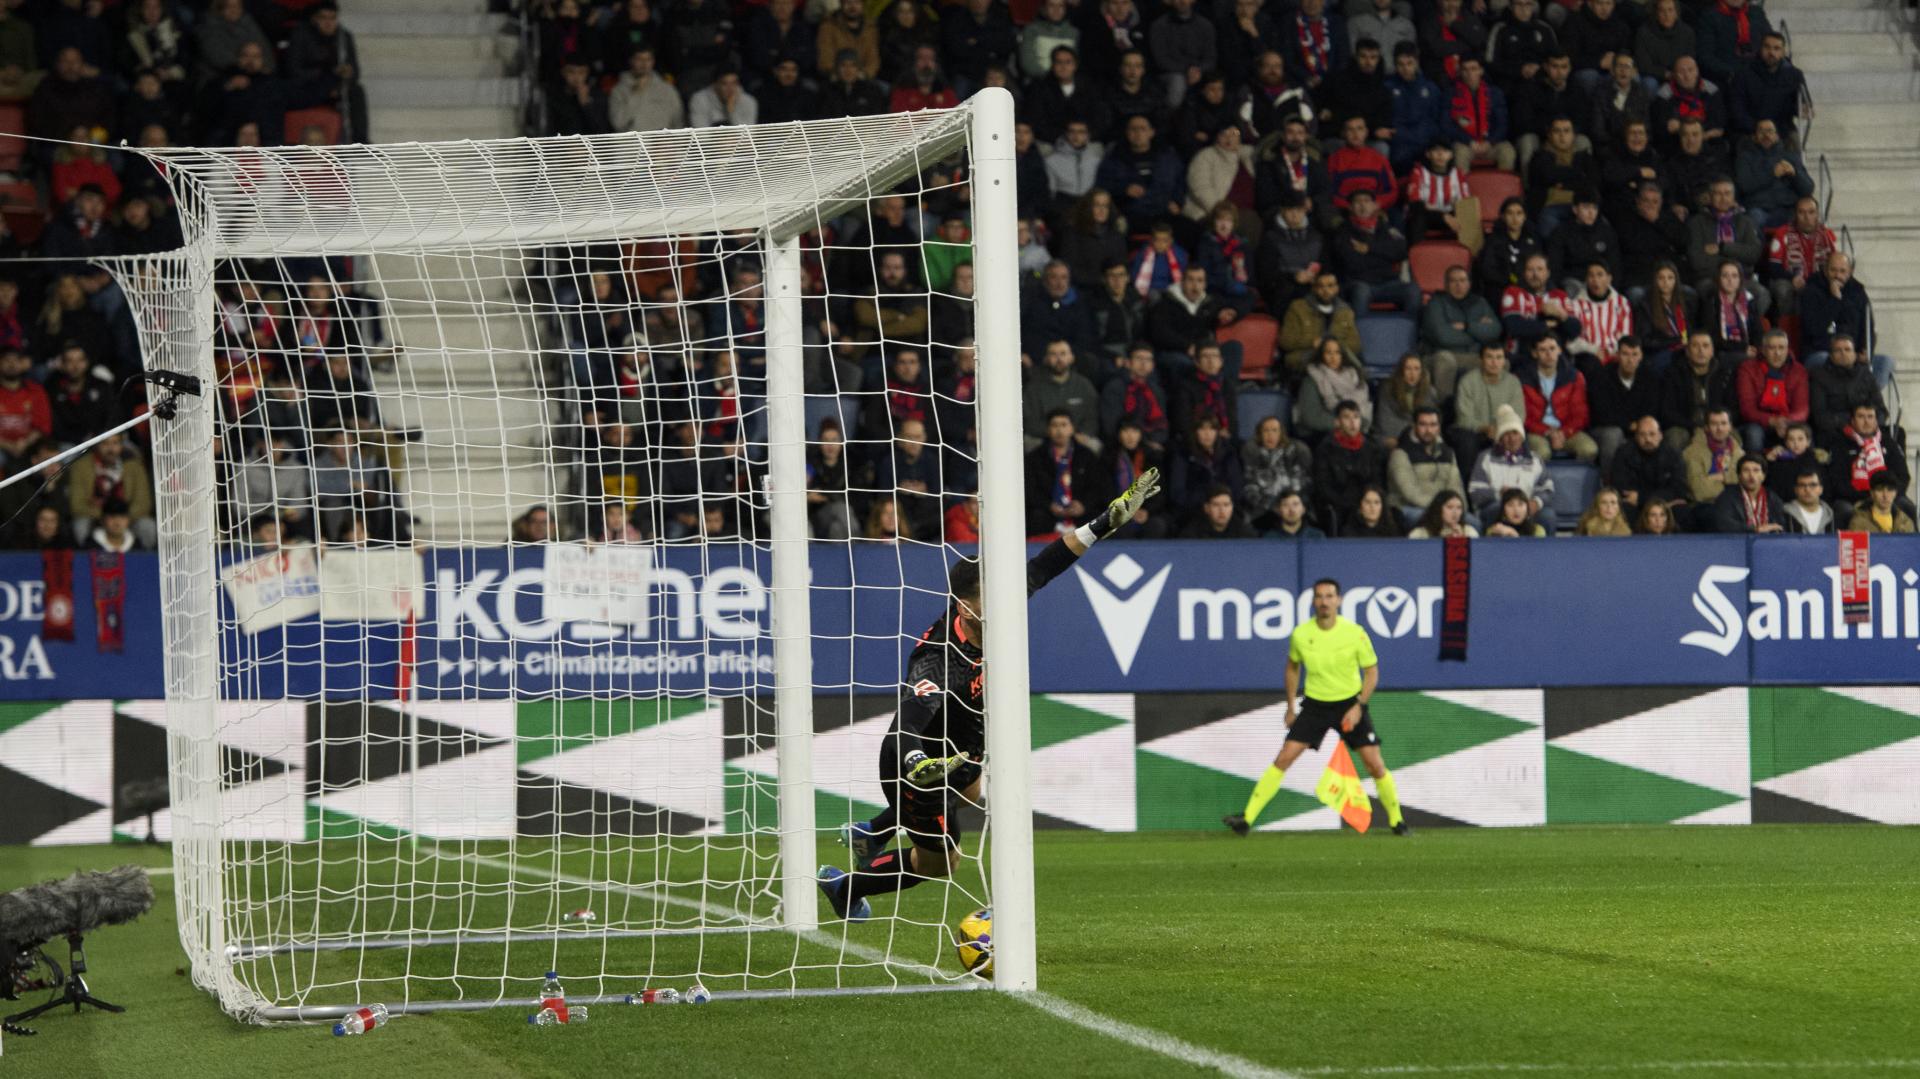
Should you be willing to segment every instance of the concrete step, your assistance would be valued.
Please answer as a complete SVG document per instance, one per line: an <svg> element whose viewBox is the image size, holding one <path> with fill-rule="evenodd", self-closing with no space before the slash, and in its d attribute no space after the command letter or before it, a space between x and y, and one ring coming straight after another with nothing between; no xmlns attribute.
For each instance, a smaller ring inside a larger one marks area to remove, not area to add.
<svg viewBox="0 0 1920 1079"><path fill-rule="evenodd" d="M1769 0L1764 6L1770 18L1777 24L1782 18L1796 18L1811 12L1842 10L1861 11L1878 9L1885 0Z"/></svg>
<svg viewBox="0 0 1920 1079"><path fill-rule="evenodd" d="M522 98L519 80L504 77L484 78L438 78L394 77L390 78L368 78L365 83L370 103L390 103L415 107L445 107L468 108L490 106L517 106Z"/></svg>
<svg viewBox="0 0 1920 1079"><path fill-rule="evenodd" d="M365 77L370 81L406 78L457 79L476 79L500 76L504 69L498 56L474 55L463 52L440 53L423 50L416 54L383 53L370 56L363 52L362 59ZM391 42L423 40L444 40L440 38L396 38L384 39Z"/></svg>
<svg viewBox="0 0 1920 1079"><path fill-rule="evenodd" d="M1822 42L1830 42L1811 52L1801 47L1796 40L1795 61L1806 72L1839 72L1892 74L1910 71L1914 68L1913 58L1900 49L1896 40L1884 34L1860 34L1856 35L1822 35Z"/></svg>
<svg viewBox="0 0 1920 1079"><path fill-rule="evenodd" d="M1909 103L1920 98L1920 71L1892 72L1839 70L1835 71L1808 71L1805 77L1817 109L1830 104L1891 103Z"/></svg>
<svg viewBox="0 0 1920 1079"><path fill-rule="evenodd" d="M1910 268L1913 251L1920 246L1920 225L1912 228L1897 230L1850 230L1854 255L1863 280L1884 280L1905 279L1912 272Z"/></svg>
<svg viewBox="0 0 1920 1079"><path fill-rule="evenodd" d="M381 142L439 142L515 138L525 134L520 121L520 110L515 107L492 106L481 108L432 108L382 109L376 114L379 118L376 130Z"/></svg>
<svg viewBox="0 0 1920 1079"><path fill-rule="evenodd" d="M410 465L400 474L407 487L406 500L416 520L415 541L435 545L470 545L503 543L509 540L511 521L532 505L554 503L557 484L557 470L544 463L497 464L478 469Z"/></svg>
<svg viewBox="0 0 1920 1079"><path fill-rule="evenodd" d="M391 10L379 12L354 13L343 21L355 32L359 44L386 35L425 36L486 35L508 36L502 32L507 25L507 16L464 11L455 13Z"/></svg>
<svg viewBox="0 0 1920 1079"><path fill-rule="evenodd" d="M485 0L380 0L378 5L384 13L398 13L436 15L485 15L488 6Z"/></svg>
<svg viewBox="0 0 1920 1079"><path fill-rule="evenodd" d="M519 357L532 354L533 328L527 315L490 307L483 310L494 313L443 312L415 304L412 310L390 309L385 324L396 347L418 354L446 352L457 358L463 354L483 356Z"/></svg>
<svg viewBox="0 0 1920 1079"><path fill-rule="evenodd" d="M1817 32L1795 33L1793 40L1793 61L1807 72L1836 70L1827 58L1863 55L1906 55L1911 51L1905 38L1879 31L1837 33Z"/></svg>
<svg viewBox="0 0 1920 1079"><path fill-rule="evenodd" d="M1888 32L1897 24L1891 15L1873 4L1857 7L1845 3L1831 4L1822 3L1803 9L1796 9L1777 17L1772 16L1773 8L1769 6L1770 17L1777 23L1784 21L1787 29L1797 43L1800 33Z"/></svg>
<svg viewBox="0 0 1920 1079"><path fill-rule="evenodd" d="M1865 167L1849 163L1836 163L1829 157L1833 188L1836 194L1856 192L1912 192L1920 189L1920 179L1910 169L1898 167Z"/></svg>
<svg viewBox="0 0 1920 1079"><path fill-rule="evenodd" d="M1915 125L1910 118L1905 120L1866 118L1847 120L1831 120L1823 108L1812 124L1808 145L1813 154L1850 150L1864 153L1889 149L1901 150L1920 149L1920 125ZM1884 107L1896 114L1906 111L1902 106L1872 106L1876 108Z"/></svg>
<svg viewBox="0 0 1920 1079"><path fill-rule="evenodd" d="M460 305L470 311L474 304L511 299L513 286L525 278L525 265L517 252L478 251L471 253L397 254L388 252L374 258L373 274L387 298L397 301L430 301Z"/></svg>
<svg viewBox="0 0 1920 1079"><path fill-rule="evenodd" d="M458 56L500 58L508 40L504 35L455 34L414 35L385 34L359 40L357 46L362 63L370 68L377 62Z"/></svg>
<svg viewBox="0 0 1920 1079"><path fill-rule="evenodd" d="M538 457L547 448L547 396L533 387L495 391L376 387L385 421L393 428L421 432L420 438L405 448L410 461L453 467L470 456L479 468L503 454Z"/></svg>

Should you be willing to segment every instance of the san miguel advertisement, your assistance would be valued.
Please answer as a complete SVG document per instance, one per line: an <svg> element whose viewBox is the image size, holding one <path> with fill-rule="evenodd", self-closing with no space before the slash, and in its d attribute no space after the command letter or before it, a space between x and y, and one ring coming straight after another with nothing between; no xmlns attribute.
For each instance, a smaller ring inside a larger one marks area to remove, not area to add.
<svg viewBox="0 0 1920 1079"><path fill-rule="evenodd" d="M1343 586L1347 614L1373 634L1388 688L1445 690L1624 685L1881 684L1906 680L1920 659L1920 537L1874 536L1869 550L1867 620L1850 624L1844 613L1838 544L1832 537L1694 537L1660 540L1475 541L1468 570L1450 584L1440 541L1102 543L1030 601L1031 685L1039 693L1268 691L1281 687L1287 636L1308 614L1313 581L1331 577ZM223 560L218 588L224 695L234 699L431 699L728 695L768 691L773 683L772 589L766 552L747 546L552 546L362 552L301 548ZM0 699L164 696L157 560L150 553L126 556L116 633L103 633L87 555L74 559L71 640L47 632L47 572L38 553L0 555ZM942 607L945 559L937 548L817 544L808 589L816 692L891 693L913 643ZM1441 658L1443 629L1465 609L1465 660Z"/></svg>

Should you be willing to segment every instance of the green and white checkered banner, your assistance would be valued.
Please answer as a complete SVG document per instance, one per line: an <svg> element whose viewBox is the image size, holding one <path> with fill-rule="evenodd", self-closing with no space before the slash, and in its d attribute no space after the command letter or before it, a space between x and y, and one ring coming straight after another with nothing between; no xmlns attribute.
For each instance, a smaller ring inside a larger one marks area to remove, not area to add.
<svg viewBox="0 0 1920 1079"><path fill-rule="evenodd" d="M592 826L633 835L730 833L773 813L775 750L754 738L746 701L690 699L622 702L451 702L392 705L232 702L221 705L226 818L237 838L302 840L342 831L481 839L578 833ZM1513 826L1590 823L1920 822L1920 687L1906 687L1630 688L1379 693L1371 711L1410 820L1416 825ZM1283 704L1275 694L1044 695L1033 698L1034 804L1040 826L1110 831L1217 828L1220 816L1237 808L1284 738ZM166 771L163 701L82 701L0 704L0 843L94 843L168 836L168 811L152 795ZM890 696L817 701L814 765L821 827L877 812L876 752L893 714ZM1339 822L1311 793L1334 740L1298 761L1260 823L1263 830L1333 829Z"/></svg>

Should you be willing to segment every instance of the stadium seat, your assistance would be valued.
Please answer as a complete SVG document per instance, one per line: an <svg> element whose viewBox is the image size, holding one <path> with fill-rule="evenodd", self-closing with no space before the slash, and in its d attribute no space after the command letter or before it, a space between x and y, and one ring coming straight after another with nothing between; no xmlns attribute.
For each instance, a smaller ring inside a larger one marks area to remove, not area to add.
<svg viewBox="0 0 1920 1079"><path fill-rule="evenodd" d="M1559 528L1571 532L1601 486L1598 469L1593 464L1575 460L1548 461L1547 468L1555 488L1552 502Z"/></svg>
<svg viewBox="0 0 1920 1079"><path fill-rule="evenodd" d="M45 212L41 206L39 193L31 182L23 180L0 185L0 213L17 242L26 245L34 243L42 233L46 222Z"/></svg>
<svg viewBox="0 0 1920 1079"><path fill-rule="evenodd" d="M1271 315L1249 314L1219 331L1217 338L1223 342L1231 341L1240 343L1242 350L1240 380L1263 383L1268 380L1273 364L1279 324Z"/></svg>
<svg viewBox="0 0 1920 1079"><path fill-rule="evenodd" d="M1466 247L1458 243L1442 241L1423 241L1413 245L1409 250L1407 262L1412 280L1421 289L1423 302L1434 294L1444 289L1446 271L1455 266L1471 268L1472 256Z"/></svg>
<svg viewBox="0 0 1920 1079"><path fill-rule="evenodd" d="M1371 380L1389 375L1402 356L1413 349L1416 337L1416 324L1414 319L1398 315L1362 315L1357 321L1366 373Z"/></svg>
<svg viewBox="0 0 1920 1079"><path fill-rule="evenodd" d="M1490 169L1473 171L1466 179L1468 191L1479 200L1483 230L1491 233L1498 218L1501 206L1508 197L1523 197L1523 185L1520 177L1514 173Z"/></svg>
<svg viewBox="0 0 1920 1079"><path fill-rule="evenodd" d="M341 140L343 125L339 112L332 107L320 106L311 108L289 111L284 114L284 142L289 145L301 144L303 131L310 126L318 126L325 132L327 145L338 144Z"/></svg>
<svg viewBox="0 0 1920 1079"><path fill-rule="evenodd" d="M805 437L809 442L816 441L819 437L822 421L829 417L837 418L840 422L843 440L851 437L858 414L858 404L850 397L808 393L805 398L804 410L806 429Z"/></svg>
<svg viewBox="0 0 1920 1079"><path fill-rule="evenodd" d="M1260 421L1269 416L1278 416L1289 433L1293 430L1292 406L1294 401L1284 391L1268 389L1242 390L1238 397L1236 436L1241 437L1251 437L1255 432Z"/></svg>
<svg viewBox="0 0 1920 1079"><path fill-rule="evenodd" d="M27 151L26 139L22 138L27 126L24 106L20 104L0 104L0 171L18 172Z"/></svg>

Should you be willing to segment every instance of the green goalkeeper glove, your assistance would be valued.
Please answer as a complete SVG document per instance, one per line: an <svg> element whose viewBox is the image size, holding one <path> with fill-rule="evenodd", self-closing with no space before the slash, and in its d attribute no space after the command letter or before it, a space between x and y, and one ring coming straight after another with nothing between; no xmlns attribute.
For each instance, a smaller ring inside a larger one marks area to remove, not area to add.
<svg viewBox="0 0 1920 1079"><path fill-rule="evenodd" d="M930 757L923 752L916 750L906 755L903 761L906 781L914 787L926 789L938 786L954 771L967 762L968 758L963 754L946 757Z"/></svg>
<svg viewBox="0 0 1920 1079"><path fill-rule="evenodd" d="M1095 539L1100 538L1128 523L1145 504L1160 493L1160 475L1157 468L1148 468L1121 494L1110 502L1104 513L1089 524Z"/></svg>

